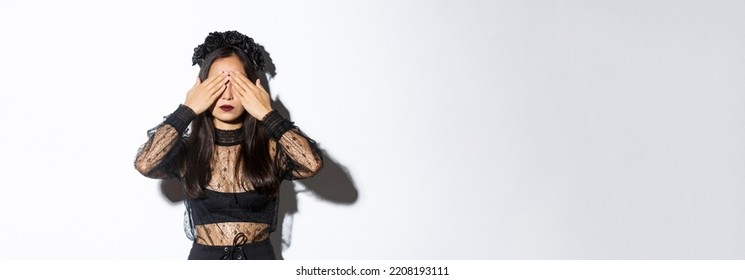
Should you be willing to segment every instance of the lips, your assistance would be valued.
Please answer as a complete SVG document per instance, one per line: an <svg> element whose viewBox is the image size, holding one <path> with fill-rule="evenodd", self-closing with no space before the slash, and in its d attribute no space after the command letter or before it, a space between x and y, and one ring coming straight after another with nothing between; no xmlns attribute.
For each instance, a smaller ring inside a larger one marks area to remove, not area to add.
<svg viewBox="0 0 745 280"><path fill-rule="evenodd" d="M222 110L226 112L230 111L234 109L234 107L229 105L221 105L223 106L218 107Z"/></svg>

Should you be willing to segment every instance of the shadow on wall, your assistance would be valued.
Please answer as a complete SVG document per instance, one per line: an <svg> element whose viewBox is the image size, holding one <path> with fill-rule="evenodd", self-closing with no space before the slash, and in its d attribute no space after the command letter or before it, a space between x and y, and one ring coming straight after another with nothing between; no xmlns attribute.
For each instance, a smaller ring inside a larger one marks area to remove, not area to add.
<svg viewBox="0 0 745 280"><path fill-rule="evenodd" d="M292 229L294 214L299 213L297 195L301 192L310 191L320 198L333 203L349 205L358 200L358 192L348 171L323 149L321 141L312 137L312 133L308 133L310 137L318 141L324 161L324 166L314 177L295 181L283 181L280 187L280 198L277 216L277 228L270 236L271 242L275 249L275 254L278 259L284 259L282 254L283 250L291 246ZM167 200L172 203L182 202L185 198L181 183L178 179L161 180L160 187L162 193ZM273 98L272 107L288 120L292 121L289 111L278 98ZM265 72L273 78L276 74L276 69L269 55L262 47L266 65ZM265 89L272 95L265 75L260 75ZM305 188L295 188L297 183L302 184ZM298 126L302 131L302 122Z"/></svg>

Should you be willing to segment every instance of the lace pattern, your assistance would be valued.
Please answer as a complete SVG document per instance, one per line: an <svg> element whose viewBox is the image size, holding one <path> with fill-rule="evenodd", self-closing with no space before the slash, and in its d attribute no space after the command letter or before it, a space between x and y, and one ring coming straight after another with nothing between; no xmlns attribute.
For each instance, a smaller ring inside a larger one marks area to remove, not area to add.
<svg viewBox="0 0 745 280"><path fill-rule="evenodd" d="M200 244L214 246L228 246L233 245L235 237L242 233L247 237L246 243L256 242L265 240L269 238L269 225L261 223L239 222L230 222L228 223L220 223L200 225L196 225L196 242Z"/></svg>
<svg viewBox="0 0 745 280"><path fill-rule="evenodd" d="M155 178L181 177L180 162L183 158L187 126L195 116L189 108L182 105L161 124L148 132L148 141L139 148L135 162L135 168L146 177ZM280 178L287 179L307 178L313 176L324 164L316 143L291 123L273 111L272 115L264 119L272 122L268 128L272 137L269 144L271 158L280 168ZM248 243L266 240L274 227L273 223L238 221L211 223L206 223L202 221L211 221L211 217L198 217L202 223L195 224L194 212L209 213L209 209L202 211L194 211L193 207L205 207L191 204L187 198L185 204L184 226L187 237L199 244L217 246L230 246L235 240L236 236L245 235ZM255 190L249 181L238 180L243 176L236 167L239 163L241 152L242 130L232 131L217 130L215 151L211 164L213 174L206 188L212 192L239 194ZM266 209L273 212L272 217L263 216L262 220L276 220L276 202L267 205L275 209ZM257 215L265 215L257 211Z"/></svg>
<svg viewBox="0 0 745 280"><path fill-rule="evenodd" d="M243 178L242 170L236 170L240 153L241 145L225 146L218 145L215 149L215 154L212 159L211 165L213 169L212 177L206 188L214 191L226 193L235 193L254 190L254 189L250 182L239 181L238 178Z"/></svg>
<svg viewBox="0 0 745 280"><path fill-rule="evenodd" d="M279 149L277 149L277 142L270 140L270 154L275 155L273 159L275 161L277 157L283 168L280 169L287 172L281 177L291 180L307 178L312 177L316 172L322 168L323 162L320 151L317 146L316 142L309 138L297 128L293 128L282 135L279 140Z"/></svg>
<svg viewBox="0 0 745 280"><path fill-rule="evenodd" d="M175 147L179 137L177 130L173 127L169 125L162 125L155 131L148 141L140 149L137 157L135 161L135 168L144 175L151 178L163 178L172 177L175 168L168 166L171 161L165 159L173 155L172 147Z"/></svg>

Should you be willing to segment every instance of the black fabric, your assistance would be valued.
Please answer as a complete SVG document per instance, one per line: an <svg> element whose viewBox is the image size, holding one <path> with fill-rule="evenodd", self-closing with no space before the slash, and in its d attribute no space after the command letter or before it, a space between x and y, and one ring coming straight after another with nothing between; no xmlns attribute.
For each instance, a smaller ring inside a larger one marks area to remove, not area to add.
<svg viewBox="0 0 745 280"><path fill-rule="evenodd" d="M193 244L188 257L188 260L277 260L276 256L274 252L274 248L269 240L267 240L239 245L239 244L232 246L210 246L199 244L195 242Z"/></svg>
<svg viewBox="0 0 745 280"><path fill-rule="evenodd" d="M269 224L274 224L277 207L277 199L251 191L236 193L226 193L218 192L206 189L207 197L202 199L189 199L189 205L192 209L193 221L194 225L199 225L226 222L253 222Z"/></svg>
<svg viewBox="0 0 745 280"><path fill-rule="evenodd" d="M192 120L196 119L196 114L192 109L185 105L181 104L173 113L168 116L164 122L164 124L169 124L173 126L177 130L179 134L183 134Z"/></svg>
<svg viewBox="0 0 745 280"><path fill-rule="evenodd" d="M270 136L276 140L279 140L284 133L290 129L294 128L294 124L288 120L282 117L276 110L273 110L264 116L260 123L262 125L268 129Z"/></svg>
<svg viewBox="0 0 745 280"><path fill-rule="evenodd" d="M245 243L257 243L267 241L271 232L275 231L277 224L278 198L262 195L256 192L250 182L242 179L239 173L239 167L245 159L241 152L244 133L243 129L231 130L223 130L215 129L215 149L210 163L211 179L205 187L206 198L193 199L187 196L185 200L184 229L187 237L201 245L220 246L234 244L234 239L243 236ZM139 148L135 162L135 168L142 174L151 178L175 178L182 179L185 172L183 161L187 152L186 139L193 136L188 131L188 126L196 117L193 110L181 104L177 109L155 128L148 131L148 141ZM278 170L277 179L298 179L312 177L323 165L323 160L316 142L275 111L271 111L260 124L266 127L270 137L276 137L266 146L272 159Z"/></svg>
<svg viewBox="0 0 745 280"><path fill-rule="evenodd" d="M233 130L222 130L215 128L215 144L222 146L229 146L241 144L244 140L243 135L243 131L241 128Z"/></svg>

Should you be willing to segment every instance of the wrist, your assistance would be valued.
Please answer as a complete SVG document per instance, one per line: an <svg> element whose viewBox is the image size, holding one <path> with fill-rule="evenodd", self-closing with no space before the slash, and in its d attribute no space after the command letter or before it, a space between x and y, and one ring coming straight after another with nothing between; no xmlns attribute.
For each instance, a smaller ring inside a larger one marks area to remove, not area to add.
<svg viewBox="0 0 745 280"><path fill-rule="evenodd" d="M195 119L197 114L194 111L194 110L187 106L182 104L180 104L178 108L171 114L167 117L164 123L173 126L180 134L184 132L190 123L191 121Z"/></svg>
<svg viewBox="0 0 745 280"><path fill-rule="evenodd" d="M279 140L284 133L289 130L295 127L293 123L288 120L284 118L275 110L272 110L260 119L260 125L264 126L268 131L269 135L276 140Z"/></svg>
<svg viewBox="0 0 745 280"><path fill-rule="evenodd" d="M265 110L261 112L260 112L255 116L257 120L262 121L274 110Z"/></svg>
<svg viewBox="0 0 745 280"><path fill-rule="evenodd" d="M202 112L198 112L195 105L188 102L184 102L184 103L180 105L188 108L196 115L200 114Z"/></svg>

